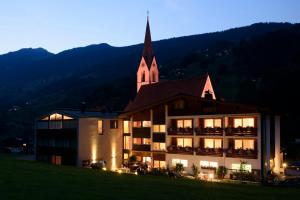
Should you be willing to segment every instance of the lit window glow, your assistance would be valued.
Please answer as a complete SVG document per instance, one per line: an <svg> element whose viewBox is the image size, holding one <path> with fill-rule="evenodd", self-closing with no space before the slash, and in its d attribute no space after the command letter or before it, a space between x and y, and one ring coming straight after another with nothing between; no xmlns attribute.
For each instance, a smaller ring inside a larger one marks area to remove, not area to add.
<svg viewBox="0 0 300 200"><path fill-rule="evenodd" d="M172 166L176 166L177 163L179 163L183 165L183 167L188 167L188 160L174 159L172 159Z"/></svg>
<svg viewBox="0 0 300 200"><path fill-rule="evenodd" d="M177 120L177 128L192 128L192 120Z"/></svg>
<svg viewBox="0 0 300 200"><path fill-rule="evenodd" d="M203 147L208 148L222 148L222 139L204 139L204 144L205 146Z"/></svg>
<svg viewBox="0 0 300 200"><path fill-rule="evenodd" d="M234 121L234 126L235 128L242 127L246 128L247 127L255 127L254 118L235 118Z"/></svg>
<svg viewBox="0 0 300 200"><path fill-rule="evenodd" d="M126 133L130 133L130 121L124 121L123 124L123 132Z"/></svg>
<svg viewBox="0 0 300 200"><path fill-rule="evenodd" d="M200 161L200 165L201 167L205 167L218 168L218 163L216 162L204 161Z"/></svg>
<svg viewBox="0 0 300 200"><path fill-rule="evenodd" d="M153 145L153 150L159 151L163 151L166 150L166 144L164 143L154 142Z"/></svg>
<svg viewBox="0 0 300 200"><path fill-rule="evenodd" d="M241 164L232 164L232 170L240 171L241 169ZM244 164L244 170L250 172L252 171L252 167L251 164Z"/></svg>
<svg viewBox="0 0 300 200"><path fill-rule="evenodd" d="M192 147L193 146L193 142L192 138L177 138L177 146L184 147Z"/></svg>
<svg viewBox="0 0 300 200"><path fill-rule="evenodd" d="M166 130L165 125L153 125L153 132L158 133L165 133Z"/></svg>
<svg viewBox="0 0 300 200"><path fill-rule="evenodd" d="M254 140L252 139L235 139L234 142L234 148L237 149L252 150L254 150Z"/></svg>

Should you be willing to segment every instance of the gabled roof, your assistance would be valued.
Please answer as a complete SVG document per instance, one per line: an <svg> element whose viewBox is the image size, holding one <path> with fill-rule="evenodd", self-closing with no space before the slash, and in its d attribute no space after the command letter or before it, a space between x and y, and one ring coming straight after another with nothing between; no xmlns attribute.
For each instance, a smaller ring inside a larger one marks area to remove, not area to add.
<svg viewBox="0 0 300 200"><path fill-rule="evenodd" d="M147 18L147 22L145 35L144 44L143 54L142 56L144 57L147 67L150 69L154 55L152 45L151 35L149 22L149 18Z"/></svg>
<svg viewBox="0 0 300 200"><path fill-rule="evenodd" d="M159 82L153 84L143 85L137 94L133 102L132 102L125 108L124 112L130 112L141 109L141 108L149 106L165 100L180 94L188 95L193 96L200 97L203 91L208 75L197 77L189 79L181 80L176 80Z"/></svg>

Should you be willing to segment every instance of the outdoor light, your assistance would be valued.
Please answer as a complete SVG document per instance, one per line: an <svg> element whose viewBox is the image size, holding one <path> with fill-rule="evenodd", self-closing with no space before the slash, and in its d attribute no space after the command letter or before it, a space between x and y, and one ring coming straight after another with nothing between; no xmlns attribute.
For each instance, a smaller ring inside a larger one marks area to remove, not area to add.
<svg viewBox="0 0 300 200"><path fill-rule="evenodd" d="M102 170L105 171L107 170L106 167L103 167Z"/></svg>
<svg viewBox="0 0 300 200"><path fill-rule="evenodd" d="M25 143L23 143L23 147L26 147L28 145Z"/></svg>
<svg viewBox="0 0 300 200"><path fill-rule="evenodd" d="M137 171L133 173L136 175L138 175Z"/></svg>
<svg viewBox="0 0 300 200"><path fill-rule="evenodd" d="M283 163L283 168L286 168L287 166L287 164L285 163Z"/></svg>
<svg viewBox="0 0 300 200"><path fill-rule="evenodd" d="M120 175L122 172L122 170L120 169L117 171Z"/></svg>
<svg viewBox="0 0 300 200"><path fill-rule="evenodd" d="M213 179L214 175L215 174L210 173L209 176L210 179Z"/></svg>

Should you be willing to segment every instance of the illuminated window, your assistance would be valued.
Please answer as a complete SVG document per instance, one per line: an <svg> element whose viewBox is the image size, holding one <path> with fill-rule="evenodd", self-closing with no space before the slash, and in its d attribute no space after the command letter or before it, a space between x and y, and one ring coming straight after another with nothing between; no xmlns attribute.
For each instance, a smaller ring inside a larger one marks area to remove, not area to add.
<svg viewBox="0 0 300 200"><path fill-rule="evenodd" d="M143 163L151 163L151 157L143 157Z"/></svg>
<svg viewBox="0 0 300 200"><path fill-rule="evenodd" d="M218 168L218 163L216 162L204 161L200 161L200 165L201 167L205 167Z"/></svg>
<svg viewBox="0 0 300 200"><path fill-rule="evenodd" d="M204 139L204 147L207 148L222 148L222 139Z"/></svg>
<svg viewBox="0 0 300 200"><path fill-rule="evenodd" d="M252 171L252 167L251 164L243 164L242 168L241 165L242 164L232 164L232 170L240 171L241 169L245 171L251 172Z"/></svg>
<svg viewBox="0 0 300 200"><path fill-rule="evenodd" d="M134 121L133 123L133 127L137 128L142 127L142 122L140 121Z"/></svg>
<svg viewBox="0 0 300 200"><path fill-rule="evenodd" d="M222 127L222 120L220 119L204 119L204 128L218 128Z"/></svg>
<svg viewBox="0 0 300 200"><path fill-rule="evenodd" d="M98 127L97 131L98 129L98 134L103 134L103 121L102 120L98 120Z"/></svg>
<svg viewBox="0 0 300 200"><path fill-rule="evenodd" d="M177 128L192 128L192 120L177 120Z"/></svg>
<svg viewBox="0 0 300 200"><path fill-rule="evenodd" d="M160 169L166 168L166 162L164 161L154 160L154 166L152 167L157 168L162 168Z"/></svg>
<svg viewBox="0 0 300 200"><path fill-rule="evenodd" d="M177 163L179 163L183 165L183 167L187 167L188 165L188 160L174 159L172 159L172 166L176 166Z"/></svg>
<svg viewBox="0 0 300 200"><path fill-rule="evenodd" d="M154 142L153 145L153 150L162 151L163 151L167 148L166 147L165 143Z"/></svg>
<svg viewBox="0 0 300 200"><path fill-rule="evenodd" d="M130 136L124 136L124 149L130 149L130 138L131 140Z"/></svg>
<svg viewBox="0 0 300 200"><path fill-rule="evenodd" d="M138 145L142 144L142 138L133 138L133 144L140 144Z"/></svg>
<svg viewBox="0 0 300 200"><path fill-rule="evenodd" d="M238 139L234 140L234 148L237 149L252 150L254 149L254 140L250 139Z"/></svg>
<svg viewBox="0 0 300 200"><path fill-rule="evenodd" d="M123 132L126 133L130 133L130 121L124 121L123 124Z"/></svg>
<svg viewBox="0 0 300 200"><path fill-rule="evenodd" d="M158 133L165 133L166 129L165 130L165 125L153 125L153 132Z"/></svg>
<svg viewBox="0 0 300 200"><path fill-rule="evenodd" d="M46 117L41 119L44 121L48 121L49 120L49 116Z"/></svg>
<svg viewBox="0 0 300 200"><path fill-rule="evenodd" d="M110 129L117 129L118 127L118 120L110 120Z"/></svg>
<svg viewBox="0 0 300 200"><path fill-rule="evenodd" d="M143 127L151 127L151 122L149 121L143 121L142 124Z"/></svg>
<svg viewBox="0 0 300 200"><path fill-rule="evenodd" d="M128 153L124 153L123 158L124 156L124 160L128 160L129 156L129 154Z"/></svg>
<svg viewBox="0 0 300 200"><path fill-rule="evenodd" d="M177 146L184 147L192 147L193 146L193 142L192 138L177 138Z"/></svg>
<svg viewBox="0 0 300 200"><path fill-rule="evenodd" d="M255 127L254 118L237 118L235 119L234 120L234 126L235 128L240 127Z"/></svg>
<svg viewBox="0 0 300 200"><path fill-rule="evenodd" d="M151 144L151 142L150 138L143 138L143 144L147 144L147 145Z"/></svg>
<svg viewBox="0 0 300 200"><path fill-rule="evenodd" d="M57 113L50 115L50 120L62 120L62 115Z"/></svg>
<svg viewBox="0 0 300 200"><path fill-rule="evenodd" d="M74 118L64 115L63 118L63 120L72 120Z"/></svg>

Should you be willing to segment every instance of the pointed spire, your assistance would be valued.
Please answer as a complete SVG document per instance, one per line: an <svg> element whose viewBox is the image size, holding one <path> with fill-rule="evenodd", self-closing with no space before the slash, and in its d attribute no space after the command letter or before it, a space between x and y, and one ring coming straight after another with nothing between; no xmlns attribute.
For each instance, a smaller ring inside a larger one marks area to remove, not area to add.
<svg viewBox="0 0 300 200"><path fill-rule="evenodd" d="M151 32L150 33L149 16L149 11L147 11L147 22L145 36L144 44L143 55L144 58L149 69L151 67L151 63L153 59L154 55L152 47Z"/></svg>

